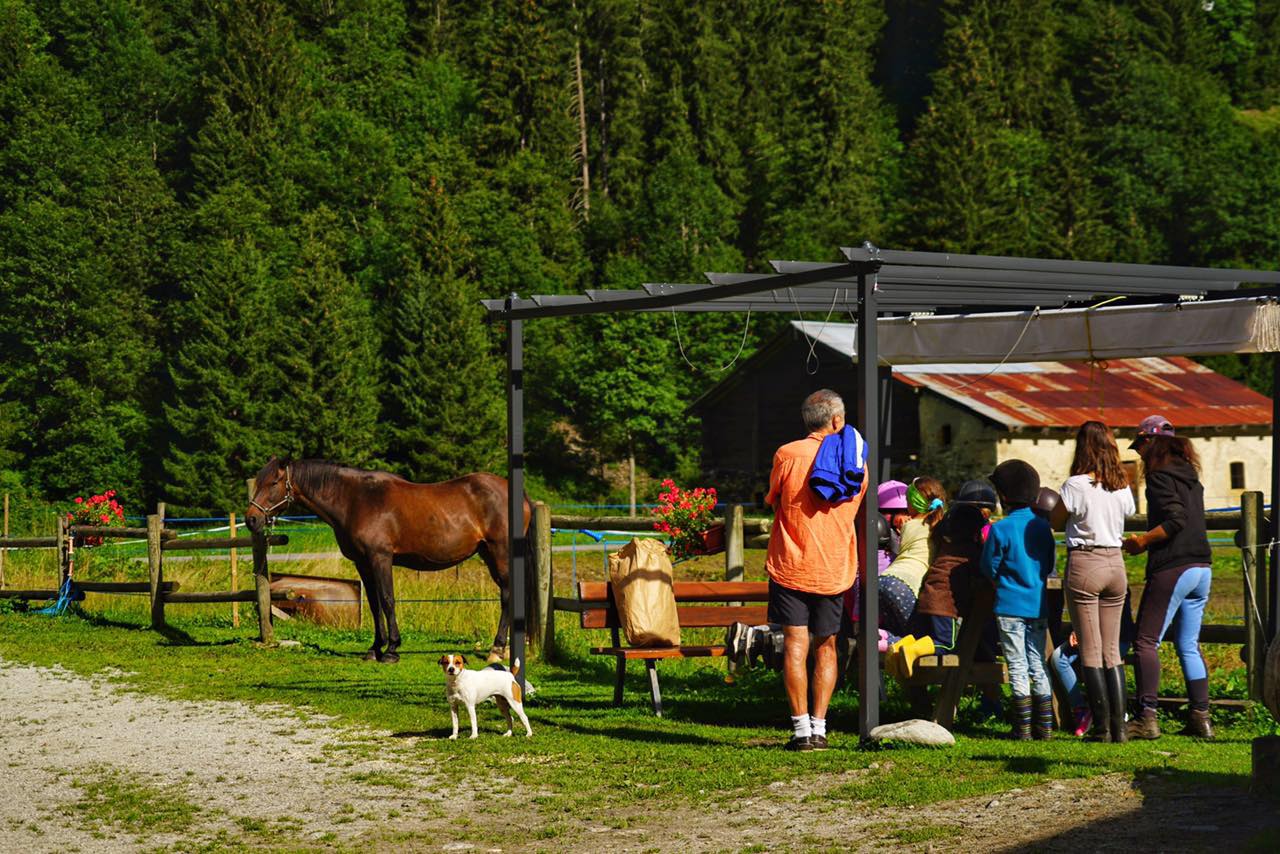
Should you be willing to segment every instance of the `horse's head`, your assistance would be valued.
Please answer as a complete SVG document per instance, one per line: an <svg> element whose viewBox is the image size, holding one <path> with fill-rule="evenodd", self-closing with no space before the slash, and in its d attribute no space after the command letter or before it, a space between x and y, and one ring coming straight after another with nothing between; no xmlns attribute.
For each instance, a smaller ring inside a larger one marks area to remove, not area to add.
<svg viewBox="0 0 1280 854"><path fill-rule="evenodd" d="M272 456L255 478L255 491L245 515L245 523L252 532L259 533L270 523L278 511L292 503L297 498L293 483L290 463Z"/></svg>

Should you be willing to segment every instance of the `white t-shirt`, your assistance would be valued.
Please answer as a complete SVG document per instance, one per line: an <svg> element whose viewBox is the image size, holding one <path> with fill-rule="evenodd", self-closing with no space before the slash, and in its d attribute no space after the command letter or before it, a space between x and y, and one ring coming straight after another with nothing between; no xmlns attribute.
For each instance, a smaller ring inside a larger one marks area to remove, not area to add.
<svg viewBox="0 0 1280 854"><path fill-rule="evenodd" d="M1094 546L1119 547L1123 542L1125 518L1137 513L1132 491L1127 487L1113 491L1108 491L1085 474L1068 477L1060 489L1061 501L1068 511L1066 534L1068 547Z"/></svg>

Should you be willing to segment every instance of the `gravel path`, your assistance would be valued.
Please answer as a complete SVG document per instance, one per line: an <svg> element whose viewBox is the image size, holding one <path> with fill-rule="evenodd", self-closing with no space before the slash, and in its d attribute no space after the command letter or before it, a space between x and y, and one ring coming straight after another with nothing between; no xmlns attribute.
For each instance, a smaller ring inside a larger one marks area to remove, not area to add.
<svg viewBox="0 0 1280 854"><path fill-rule="evenodd" d="M122 781L167 793L199 808L192 832L197 840L275 827L296 835L295 840L350 839L379 828L387 810L427 819L442 812L437 804L446 798L426 762L399 754L393 760L371 758L370 743L386 745L389 733L352 733L287 708L251 707L235 702L182 702L126 691L102 678L88 679L57 670L0 662L0 850L26 852L135 850L142 840L114 825L98 826L75 805L84 801L87 784ZM184 838L162 834L146 838L147 848L177 844Z"/></svg>

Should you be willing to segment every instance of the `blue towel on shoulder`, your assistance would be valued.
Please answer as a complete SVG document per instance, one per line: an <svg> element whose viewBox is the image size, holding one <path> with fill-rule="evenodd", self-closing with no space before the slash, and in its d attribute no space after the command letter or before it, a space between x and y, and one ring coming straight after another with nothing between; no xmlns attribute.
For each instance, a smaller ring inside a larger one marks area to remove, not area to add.
<svg viewBox="0 0 1280 854"><path fill-rule="evenodd" d="M823 439L813 464L808 481L809 486L823 500L833 503L842 503L859 495L865 481L867 450L865 441L858 431L847 423L840 432L829 435Z"/></svg>

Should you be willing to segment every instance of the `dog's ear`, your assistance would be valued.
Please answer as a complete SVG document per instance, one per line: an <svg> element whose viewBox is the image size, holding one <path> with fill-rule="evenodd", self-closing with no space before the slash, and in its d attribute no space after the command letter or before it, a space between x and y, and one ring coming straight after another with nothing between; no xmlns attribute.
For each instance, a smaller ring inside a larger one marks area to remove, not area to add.
<svg viewBox="0 0 1280 854"><path fill-rule="evenodd" d="M446 667L448 663L448 656L442 655L438 660L438 665L442 667Z"/></svg>
<svg viewBox="0 0 1280 854"><path fill-rule="evenodd" d="M460 654L456 656L459 666L465 667L466 663L466 659L464 655Z"/></svg>

